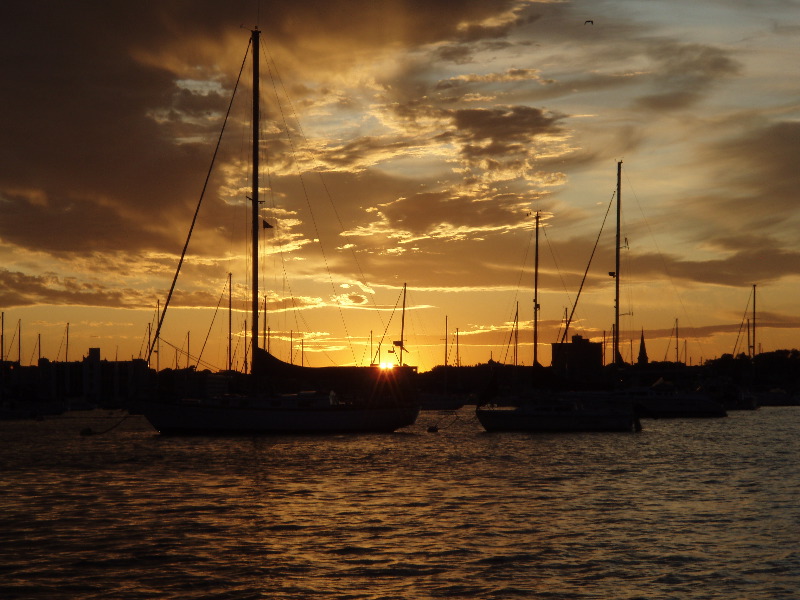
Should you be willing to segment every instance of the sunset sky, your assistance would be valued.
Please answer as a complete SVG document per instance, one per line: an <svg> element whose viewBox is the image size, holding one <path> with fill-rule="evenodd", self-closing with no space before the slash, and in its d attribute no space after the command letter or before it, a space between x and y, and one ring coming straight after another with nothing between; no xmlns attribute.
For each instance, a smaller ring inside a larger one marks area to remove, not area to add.
<svg viewBox="0 0 800 600"><path fill-rule="evenodd" d="M400 334L401 287L406 283L405 362L429 369L445 360L445 332L449 363L513 362L512 327L519 306L518 363L532 364L533 211L540 211L540 362L550 364L550 350L573 303L616 186L616 162L623 161L622 353L629 361L643 329L651 360L674 360L676 319L681 360L694 363L747 348L742 324L752 307L752 284L757 284L757 344L762 351L800 347L800 2L793 0L597 0L576 2L400 0L217 1L55 2L4 1L0 13L0 302L5 321L5 356L17 360L20 322L22 364L44 357L64 361L67 322L71 361L99 346L104 359L140 357L146 350L148 325L167 295L254 25L262 30L263 101L262 216L275 227L263 234L261 294L267 296L271 351L280 357L309 365L367 364L382 338L382 361ZM159 366L186 365L186 343L195 359L207 337L202 366L224 368L227 348L227 273L233 273L237 363L242 364L249 275L247 252L250 119L249 57L164 329ZM614 320L614 219L611 208L569 331L601 342Z"/></svg>

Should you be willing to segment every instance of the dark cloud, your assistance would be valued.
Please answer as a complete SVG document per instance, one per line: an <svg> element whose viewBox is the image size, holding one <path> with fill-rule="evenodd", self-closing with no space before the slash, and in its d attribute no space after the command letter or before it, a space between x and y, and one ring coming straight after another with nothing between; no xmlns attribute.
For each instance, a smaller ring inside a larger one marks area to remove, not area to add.
<svg viewBox="0 0 800 600"><path fill-rule="evenodd" d="M528 185L534 185L539 177L535 172L538 154L553 155L565 155L562 148L553 149L553 145L561 145L555 139L563 130L561 124L565 116L529 106L511 106L486 109L461 109L447 112L452 121L452 129L442 137L450 136L459 143L461 156L469 166L492 172L505 171L505 179L528 178ZM556 172L547 174L545 178L559 176Z"/></svg>
<svg viewBox="0 0 800 600"><path fill-rule="evenodd" d="M538 135L549 133L557 133L562 130L556 124L562 119L564 115L552 114L540 109L526 106L512 106L487 109L467 109L455 110L450 113L456 130L455 135L469 142L477 143L489 140L504 144L525 142Z"/></svg>
<svg viewBox="0 0 800 600"><path fill-rule="evenodd" d="M118 248L123 230L125 244L171 251L170 240L153 224L164 223L193 202L210 156L208 148L217 133L234 73L243 54L246 35L239 26L251 23L257 15L249 2L220 3L210 1L189 3L178 2L125 4L90 2L74 4L16 2L12 13L7 5L0 29L0 112L3 116L0 186L6 213L0 237L23 248L58 251ZM279 44L297 42L294 51L301 57L311 39L346 39L360 46L383 45L400 40L429 41L457 35L459 23L489 17L509 3L459 2L457 12L452 2L345 2L275 3L265 24L267 35ZM223 86L218 89L182 87L180 77L201 81L213 77ZM217 50L234 33L244 41L236 55ZM43 206L31 206L20 195L35 192ZM217 64L203 62L216 55Z"/></svg>
<svg viewBox="0 0 800 600"><path fill-rule="evenodd" d="M451 62L458 64L465 64L473 61L474 49L468 46L456 44L457 45L449 45L439 48L436 52L436 56L441 60Z"/></svg>
<svg viewBox="0 0 800 600"><path fill-rule="evenodd" d="M331 147L325 150L318 158L322 164L326 164L333 169L342 167L356 171L361 170L383 160L394 158L413 147L414 141L404 136L389 138L378 138L371 136L363 136L337 147ZM424 144L426 142L416 142Z"/></svg>
<svg viewBox="0 0 800 600"><path fill-rule="evenodd" d="M754 249L742 249L724 258L693 261L672 256L646 254L630 257L630 269L639 277L647 279L669 278L697 283L708 283L742 287L754 282L772 282L786 277L800 275L800 252L775 248L762 247Z"/></svg>
<svg viewBox="0 0 800 600"><path fill-rule="evenodd" d="M728 53L718 48L696 44L665 43L649 47L646 54L656 62L654 73L650 76L656 87L664 90L638 98L637 105L652 110L665 111L685 108L693 104L707 94L713 84L720 80L735 75L740 71L741 65L730 57Z"/></svg>
<svg viewBox="0 0 800 600"><path fill-rule="evenodd" d="M451 239L471 233L473 237L492 230L505 230L519 227L530 199L510 194L481 197L476 197L463 195L455 196L447 192L424 192L405 198L401 198L381 208L380 212L386 218L391 229L405 232L414 237L427 236ZM459 235L459 231L466 232Z"/></svg>
<svg viewBox="0 0 800 600"><path fill-rule="evenodd" d="M740 272L745 281L770 280L797 273L797 228L800 224L796 209L796 191L800 185L800 173L796 167L795 157L800 153L800 124L787 121L755 126L743 120L744 131L735 136L727 136L725 140L702 146L691 166L706 173L710 184L707 189L692 190L684 197L676 199L666 210L670 212L678 211L686 217L682 236L693 245L698 244L727 256L721 264L713 263L708 274L712 281L721 277L736 281L736 271ZM721 268L719 276L710 271Z"/></svg>
<svg viewBox="0 0 800 600"><path fill-rule="evenodd" d="M127 288L110 288L97 281L78 280L70 277L63 278L53 273L38 275L31 275L0 268L0 305L10 308L42 304L53 305L77 305L122 308L139 308L152 306L152 297L141 290Z"/></svg>
<svg viewBox="0 0 800 600"><path fill-rule="evenodd" d="M465 27L459 29L458 40L465 42L472 42L494 38L503 38L507 36L515 29L521 26L532 23L539 19L539 15L517 15L512 19L508 19L503 22L491 24L472 23Z"/></svg>
<svg viewBox="0 0 800 600"><path fill-rule="evenodd" d="M44 193L45 201L38 204L36 196L28 197L18 194L7 194L0 197L0 210L2 214L0 221L0 236L5 243L39 252L57 254L63 257L67 254L88 255L98 252L120 252L126 249L165 246L166 236L146 229L145 224L130 218L115 207L96 203L93 199L79 196L59 196L57 190L53 190L53 197Z"/></svg>
<svg viewBox="0 0 800 600"><path fill-rule="evenodd" d="M727 205L720 208L741 211L744 228L751 229L753 222L772 214L782 222L797 205L797 191L800 187L800 171L797 167L797 158L800 154L800 123L793 121L781 121L750 130L739 137L726 140L715 145L706 155L713 163L719 176L732 191Z"/></svg>

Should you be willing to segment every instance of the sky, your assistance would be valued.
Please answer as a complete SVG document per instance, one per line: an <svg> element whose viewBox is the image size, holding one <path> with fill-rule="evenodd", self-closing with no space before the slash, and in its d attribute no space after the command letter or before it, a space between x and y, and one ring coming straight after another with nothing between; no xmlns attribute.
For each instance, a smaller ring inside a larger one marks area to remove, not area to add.
<svg viewBox="0 0 800 600"><path fill-rule="evenodd" d="M244 362L249 300L250 58L231 101L253 27L262 30L261 217L274 227L262 231L259 283L270 351L281 359L313 366L400 360L390 351L403 330L403 361L425 371L443 363L533 362L534 214L539 211L539 361L550 364L550 344L562 339L565 315L575 309L568 335L608 341L613 323L616 165L622 160L620 304L620 347L625 360L637 356L643 332L650 360L679 360L694 364L729 353L746 352L754 299L757 351L800 347L800 89L800 2L793 0L606 0L547 2L508 0L143 1L137 3L5 1L0 10L0 290L5 357L30 365L39 358L78 360L96 346L108 360L143 357L168 293L219 139L219 147L152 365L225 368L228 343L228 272L231 282L234 367Z"/></svg>

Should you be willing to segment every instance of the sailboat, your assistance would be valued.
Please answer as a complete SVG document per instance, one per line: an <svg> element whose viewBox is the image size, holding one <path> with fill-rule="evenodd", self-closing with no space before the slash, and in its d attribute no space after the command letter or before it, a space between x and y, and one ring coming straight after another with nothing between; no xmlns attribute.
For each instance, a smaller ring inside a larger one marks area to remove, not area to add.
<svg viewBox="0 0 800 600"><path fill-rule="evenodd" d="M259 63L260 31L257 27L251 31L250 48L252 55L253 75L252 186L251 190L252 216L251 362L249 373L186 373L184 377L173 377L170 385L159 377L150 398L138 404L137 409L161 434L259 434L389 432L414 424L421 408L416 398L416 367L400 364L389 368L385 365L329 367L316 368L286 363L258 346L259 299L258 286L258 237L260 228L258 171L260 118L259 101ZM156 332L158 338L166 306Z"/></svg>
<svg viewBox="0 0 800 600"><path fill-rule="evenodd" d="M648 388L632 388L617 390L615 394L619 401L627 403L638 416L656 418L685 417L723 417L728 415L723 407L706 393L694 391L680 391L660 380ZM621 232L621 184L622 160L617 165L616 225L615 273L615 318L612 341L613 368L619 371L624 364L620 350L620 287L621 271L620 266ZM676 322L676 345L678 336Z"/></svg>
<svg viewBox="0 0 800 600"><path fill-rule="evenodd" d="M612 394L607 392L559 391L531 390L526 392L496 398L484 396L483 402L476 407L476 417L487 432L521 431L526 432L625 432L641 430L641 425L630 404L620 401ZM538 343L538 249L540 215L537 211L535 218L534 314L533 324L534 334L534 345ZM537 363L537 353L534 347L534 370Z"/></svg>

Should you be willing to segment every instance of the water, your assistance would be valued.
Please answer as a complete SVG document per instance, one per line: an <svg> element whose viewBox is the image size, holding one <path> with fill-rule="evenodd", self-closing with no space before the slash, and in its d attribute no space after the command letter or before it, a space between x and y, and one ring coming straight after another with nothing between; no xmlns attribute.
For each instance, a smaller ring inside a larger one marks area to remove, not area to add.
<svg viewBox="0 0 800 600"><path fill-rule="evenodd" d="M637 434L485 434L467 407L456 416L424 411L415 427L394 434L325 437L175 438L158 436L140 417L131 417L103 435L80 436L84 426L99 432L119 422L117 416L57 418L40 422L0 422L0 598L7 599L300 599L479 598L779 600L800 598L800 470L800 408L769 408L732 414L728 419L644 421L645 430ZM441 431L428 434L427 427L437 421Z"/></svg>

